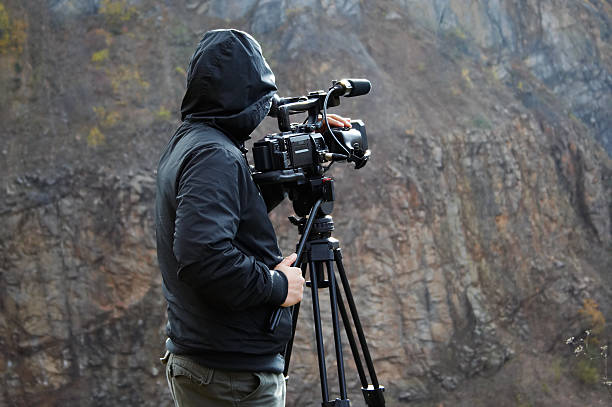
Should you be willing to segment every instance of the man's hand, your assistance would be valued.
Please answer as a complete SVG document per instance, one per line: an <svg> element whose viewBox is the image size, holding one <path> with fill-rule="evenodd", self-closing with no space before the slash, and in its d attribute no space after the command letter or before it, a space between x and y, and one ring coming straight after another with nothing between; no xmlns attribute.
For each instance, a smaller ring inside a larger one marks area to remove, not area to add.
<svg viewBox="0 0 612 407"><path fill-rule="evenodd" d="M281 306L284 307L289 307L301 301L303 296L303 288L305 281L302 276L302 272L300 268L291 266L297 258L297 254L293 253L277 265L274 269L280 271L287 277L288 283L288 292L285 301Z"/></svg>
<svg viewBox="0 0 612 407"><path fill-rule="evenodd" d="M331 127L346 127L351 128L351 118L344 118L338 115L334 114L327 114L327 121ZM323 132L327 130L327 127L323 122L322 125L318 132ZM318 119L319 121L323 120L321 114Z"/></svg>

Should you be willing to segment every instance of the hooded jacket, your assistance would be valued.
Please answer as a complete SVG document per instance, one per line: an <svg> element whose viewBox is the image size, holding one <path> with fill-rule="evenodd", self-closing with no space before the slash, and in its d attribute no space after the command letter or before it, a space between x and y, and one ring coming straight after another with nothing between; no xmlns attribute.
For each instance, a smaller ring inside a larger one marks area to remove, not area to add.
<svg viewBox="0 0 612 407"><path fill-rule="evenodd" d="M226 369L282 372L284 361L280 355L291 334L291 317L288 309L283 310L281 324L273 333L268 331L269 317L287 296L287 281L284 274L273 269L282 259L273 228L267 214L266 205L253 180L245 157L243 143L267 114L276 89L274 76L262 55L260 45L246 33L235 30L214 30L205 34L190 61L186 91L181 108L182 123L168 144L159 161L157 177L156 212L157 254L163 280L163 292L168 304L167 349L173 353L189 355L206 366Z"/></svg>

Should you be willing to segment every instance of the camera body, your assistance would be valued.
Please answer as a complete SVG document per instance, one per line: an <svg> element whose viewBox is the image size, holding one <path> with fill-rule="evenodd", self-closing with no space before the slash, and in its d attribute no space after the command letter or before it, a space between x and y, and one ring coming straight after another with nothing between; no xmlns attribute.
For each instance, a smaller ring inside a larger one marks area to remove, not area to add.
<svg viewBox="0 0 612 407"><path fill-rule="evenodd" d="M308 174L313 174L317 173L322 162L321 155L328 152L328 148L322 135L317 133L298 132L284 132L267 135L264 139L254 143L253 150L253 154L255 169L260 172L274 171L279 170L296 170L301 169Z"/></svg>
<svg viewBox="0 0 612 407"><path fill-rule="evenodd" d="M324 169L322 165L326 162L333 161L335 157L342 156L347 149L354 157L363 157L368 149L366 129L362 121L356 120L351 122L352 128L348 129L333 129L333 136L327 132L322 134L314 132L314 125L298 125L291 131L271 134L254 143L253 150L253 155L255 170L261 173L288 170L303 171L306 176L321 175ZM333 141L333 137L341 143L344 149Z"/></svg>

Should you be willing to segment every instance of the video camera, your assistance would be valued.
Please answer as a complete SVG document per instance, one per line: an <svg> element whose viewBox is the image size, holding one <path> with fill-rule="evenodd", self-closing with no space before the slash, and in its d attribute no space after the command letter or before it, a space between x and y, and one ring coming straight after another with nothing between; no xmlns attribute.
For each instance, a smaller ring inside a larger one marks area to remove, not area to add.
<svg viewBox="0 0 612 407"><path fill-rule="evenodd" d="M261 185L272 184L281 184L285 187L291 188L313 178L321 177L334 161L342 161L353 162L356 169L363 167L367 162L370 155L364 122L357 120L351 121L352 128L331 128L327 122L327 108L338 106L340 102L340 96L352 97L367 94L372 87L368 79L344 79L334 82L327 92L322 90L310 92L307 96L281 98L275 94L269 115L278 119L279 133L271 134L254 143L253 154L255 170L253 177L256 183ZM302 124L290 124L289 115L308 112L308 116ZM318 121L321 112L323 121ZM325 126L322 132L316 132Z"/></svg>
<svg viewBox="0 0 612 407"><path fill-rule="evenodd" d="M297 245L294 267L300 267L304 279L309 269L313 309L314 324L322 392L323 406L351 406L347 393L339 323L341 317L359 375L365 402L370 407L385 407L384 387L379 384L344 268L338 239L330 237L335 226L331 215L334 201L334 180L323 175L335 161L345 161L354 163L356 169L363 168L370 156L364 123L358 120L351 121L351 128L331 128L327 120L327 108L340 105L340 96L357 96L367 94L372 87L367 79L344 79L334 82L328 91L313 91L306 96L285 98L275 96L269 116L277 117L280 132L268 135L253 145L254 168L253 177L263 195L268 187L281 194L281 201L287 191L297 216L292 216L288 219L296 226L301 237ZM329 395L321 322L318 289L329 288L340 397L331 402ZM292 324L292 334L283 354L285 364L283 375L287 379L300 305L291 306ZM286 308L278 307L270 317L269 331L273 333L279 325L282 315ZM352 320L372 383L368 382L351 325ZM290 124L289 115L308 111L307 119L301 124ZM347 300L348 310L344 304L340 288L341 283ZM334 269L338 270L339 283ZM318 117L322 111L322 121ZM273 205L266 204L269 210Z"/></svg>

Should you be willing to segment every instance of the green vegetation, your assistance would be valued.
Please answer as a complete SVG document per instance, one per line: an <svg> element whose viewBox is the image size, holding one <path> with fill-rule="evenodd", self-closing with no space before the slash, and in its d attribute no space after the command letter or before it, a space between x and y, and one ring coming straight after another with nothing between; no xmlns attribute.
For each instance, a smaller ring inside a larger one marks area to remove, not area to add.
<svg viewBox="0 0 612 407"><path fill-rule="evenodd" d="M194 39L193 35L185 24L177 22L171 26L170 31L170 37L173 45L184 46L189 47L190 50L193 47Z"/></svg>
<svg viewBox="0 0 612 407"><path fill-rule="evenodd" d="M563 367L561 358L556 358L551 365L552 374L554 382L557 383L562 379L560 378L564 375L564 371Z"/></svg>
<svg viewBox="0 0 612 407"><path fill-rule="evenodd" d="M91 58L91 62L99 64L102 63L108 59L109 57L109 50L110 49L106 48L105 49L95 52L94 53Z"/></svg>
<svg viewBox="0 0 612 407"><path fill-rule="evenodd" d="M470 51L470 40L467 34L460 27L456 27L453 29L447 29L442 32L442 36L446 44L451 55L456 58L460 57L464 55L468 55Z"/></svg>
<svg viewBox="0 0 612 407"><path fill-rule="evenodd" d="M566 344L572 346L574 356L581 358L573 365L572 373L574 377L583 384L593 386L597 384L603 384L612 396L612 381L610 381L608 374L608 345L601 345L607 341L601 337L605 330L605 326L606 322L603 313L599 310L599 306L595 300L588 298L583 301L583 306L579 309L578 313L582 320L583 326L587 324L590 328L584 331L578 336L572 336L566 340Z"/></svg>
<svg viewBox="0 0 612 407"><path fill-rule="evenodd" d="M589 359L582 359L577 362L575 367L573 370L574 375L581 383L592 386L597 384L600 380L600 373L598 367L594 361Z"/></svg>
<svg viewBox="0 0 612 407"><path fill-rule="evenodd" d="M453 32L453 36L457 38L462 40L466 40L467 39L467 35L466 34L460 27L456 27L454 31Z"/></svg>
<svg viewBox="0 0 612 407"><path fill-rule="evenodd" d="M584 124L573 112L569 112L568 114L568 118L577 124L581 126L585 125Z"/></svg>
<svg viewBox="0 0 612 407"><path fill-rule="evenodd" d="M120 118L120 113L116 111L107 112L103 106L93 106L93 110L96 114L97 120L101 127L106 128L112 127L116 125Z"/></svg>
<svg viewBox="0 0 612 407"><path fill-rule="evenodd" d="M465 68L463 68L461 73L462 77L468 86L468 87L472 88L473 87L473 83L469 75L469 69Z"/></svg>
<svg viewBox="0 0 612 407"><path fill-rule="evenodd" d="M8 14L5 9L4 5L0 2L0 46L2 48L8 44L10 39L9 33L10 31L10 23Z"/></svg>
<svg viewBox="0 0 612 407"><path fill-rule="evenodd" d="M532 403L527 400L525 400L524 395L520 393L517 393L516 396L516 402L517 407L531 407L533 406Z"/></svg>
<svg viewBox="0 0 612 407"><path fill-rule="evenodd" d="M111 31L116 34L120 33L125 23L129 22L136 14L136 9L128 4L127 0L102 0L100 4L99 12L105 19L107 25Z"/></svg>
<svg viewBox="0 0 612 407"><path fill-rule="evenodd" d="M123 103L141 103L145 95L144 91L149 90L150 84L142 78L139 70L135 67L128 65L119 65L107 69L106 72L110 81L113 92L119 101Z"/></svg>
<svg viewBox="0 0 612 407"><path fill-rule="evenodd" d="M105 137L97 126L94 126L94 127L90 129L87 139L87 144L92 147L96 147L105 143Z"/></svg>
<svg viewBox="0 0 612 407"><path fill-rule="evenodd" d="M286 8L285 10L285 14L288 19L290 19L294 17L304 13L305 9L305 7L295 7L291 8Z"/></svg>
<svg viewBox="0 0 612 407"><path fill-rule="evenodd" d="M111 83L114 92L117 93L123 86L128 85L135 85L142 88L147 89L150 87L149 83L145 81L141 78L140 72L136 69L125 65L123 65L118 67L118 69L114 73L110 75Z"/></svg>
<svg viewBox="0 0 612 407"><path fill-rule="evenodd" d="M492 129L492 126L489 120L482 116L476 116L472 121L472 125L477 128L482 129L488 130Z"/></svg>
<svg viewBox="0 0 612 407"><path fill-rule="evenodd" d="M23 48L27 38L27 25L25 21L17 19L11 21L10 17L4 5L0 2L0 55L9 53L20 54L23 52Z"/></svg>
<svg viewBox="0 0 612 407"><path fill-rule="evenodd" d="M171 112L164 107L163 106L159 108L159 109L155 114L155 118L160 121L168 121L170 120L172 116Z"/></svg>

